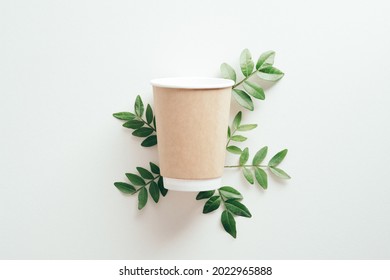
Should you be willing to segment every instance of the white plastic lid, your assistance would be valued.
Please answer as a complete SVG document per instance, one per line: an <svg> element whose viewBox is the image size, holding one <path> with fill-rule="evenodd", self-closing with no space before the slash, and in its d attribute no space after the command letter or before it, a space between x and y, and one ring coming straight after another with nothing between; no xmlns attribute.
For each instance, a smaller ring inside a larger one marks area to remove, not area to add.
<svg viewBox="0 0 390 280"><path fill-rule="evenodd" d="M217 178L209 179L189 180L187 179L179 179L163 177L164 187L169 190L182 191L191 192L195 192L213 190L217 189L221 187L222 179L221 177Z"/></svg>
<svg viewBox="0 0 390 280"><path fill-rule="evenodd" d="M193 89L205 89L226 88L234 86L234 81L229 79L218 78L196 77L173 77L171 78L160 78L151 80L150 82L153 86L167 88L172 88Z"/></svg>

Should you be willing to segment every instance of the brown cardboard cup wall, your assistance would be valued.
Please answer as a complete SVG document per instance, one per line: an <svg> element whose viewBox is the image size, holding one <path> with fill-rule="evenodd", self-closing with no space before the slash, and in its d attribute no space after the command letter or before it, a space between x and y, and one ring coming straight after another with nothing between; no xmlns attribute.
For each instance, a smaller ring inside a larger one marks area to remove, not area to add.
<svg viewBox="0 0 390 280"><path fill-rule="evenodd" d="M226 150L225 149L231 96L231 88L209 89L191 89L163 88L154 86L154 97L158 143L159 162L162 176L180 179L206 179L217 178L222 176Z"/></svg>

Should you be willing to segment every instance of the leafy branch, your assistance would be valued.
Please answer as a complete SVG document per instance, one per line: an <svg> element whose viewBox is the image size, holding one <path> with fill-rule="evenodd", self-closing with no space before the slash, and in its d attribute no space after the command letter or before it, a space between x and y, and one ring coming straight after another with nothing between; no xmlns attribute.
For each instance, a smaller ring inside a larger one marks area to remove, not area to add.
<svg viewBox="0 0 390 280"><path fill-rule="evenodd" d="M250 212L246 206L240 202L243 198L240 192L233 188L229 186L225 186L218 189L215 195L215 190L209 191L200 192L196 198L198 200L207 199L203 208L203 213L206 214L217 210L222 203L224 209L221 215L221 222L223 227L232 237L236 238L237 234L235 216L240 216L248 218L251 218L252 216Z"/></svg>
<svg viewBox="0 0 390 280"><path fill-rule="evenodd" d="M258 184L264 189L268 189L268 178L267 174L263 169L267 169L278 177L282 179L290 179L291 177L283 170L277 166L283 161L287 154L288 150L286 149L283 150L274 155L269 161L267 165L261 165L267 155L268 149L267 145L258 151L253 158L252 164L247 164L249 157L249 149L245 148L240 156L239 161L239 165L228 165L223 167L228 168L241 168L244 177L250 184L254 184L254 177Z"/></svg>
<svg viewBox="0 0 390 280"><path fill-rule="evenodd" d="M244 49L240 56L240 70L244 77L238 82L236 72L228 63L223 63L220 68L223 77L234 81L235 83L232 89L232 95L241 106L249 110L254 111L253 99L265 100L265 94L261 85L252 77L256 76L263 80L275 82L283 77L284 73L273 66L275 55L275 51L268 51L260 55L255 66L250 53L248 49ZM268 146L261 148L252 159L252 164L248 164L249 156L249 148L242 149L235 145L231 145L231 142L243 142L247 140L245 136L235 133L253 130L258 124L241 124L242 114L240 110L235 116L231 126L228 126L226 149L229 153L240 155L238 165L226 165L225 168L240 168L245 178L250 184L254 184L255 179L263 189L268 189L268 177L265 169L282 179L291 179L285 171L278 167L287 155L287 149L281 151L274 155L266 165L262 164L268 153ZM250 218L251 214L245 205L240 202L243 198L240 192L229 186L225 186L216 190L201 192L197 195L196 200L207 199L203 208L204 214L216 211L222 204L223 210L221 217L222 227L235 239L237 235L235 216L240 216ZM138 193L138 210L143 209L148 202L148 191L152 199L157 203L160 199L160 195L165 196L169 190L164 188L163 181L159 167L150 161L150 171L141 167L136 167L139 175L132 173L125 173L131 184L123 182L115 182L114 184L122 193L133 195ZM145 138L141 144L145 147L150 147L157 144L156 120L151 105L147 105L144 120L144 105L140 96L137 95L134 106L134 112L120 112L112 115L118 119L126 121L122 126L134 130L132 135Z"/></svg>
<svg viewBox="0 0 390 280"><path fill-rule="evenodd" d="M147 186L149 186L149 193L152 198L157 204L160 198L160 192L163 197L165 197L168 191L168 190L164 188L163 182L163 178L160 174L160 170L158 166L150 161L150 171L144 168L140 167L136 168L139 175L132 173L127 173L125 174L131 184L123 182L115 182L114 185L123 193L133 195L138 193L138 209L140 210L146 206L148 199L148 193ZM134 187L137 186L138 188Z"/></svg>
<svg viewBox="0 0 390 280"><path fill-rule="evenodd" d="M144 110L144 105L142 100L139 94L136 98L134 106L134 113L128 112L121 112L115 113L112 115L118 119L126 121L123 125L125 127L134 130L132 134L137 137L147 138L140 144L145 147L149 147L153 146L157 144L156 127L156 120L151 106L148 103L145 114L146 119L143 118Z"/></svg>
<svg viewBox="0 0 390 280"><path fill-rule="evenodd" d="M232 127L228 126L228 132L227 134L228 138L226 146L226 150L231 153L236 154L241 154L242 150L238 147L233 145L229 145L231 141L239 142L243 142L247 140L247 138L241 135L236 135L234 134L238 131L244 132L242 131L247 131L255 129L257 126L257 124L246 124L242 125L241 123L242 113L243 112L239 111L234 118L234 119L231 126Z"/></svg>
<svg viewBox="0 0 390 280"><path fill-rule="evenodd" d="M260 55L255 67L250 51L248 49L244 49L240 56L240 67L241 71L244 76L242 80L237 82L237 75L234 69L228 63L223 63L220 68L223 78L230 79L235 82L233 89L232 94L236 101L243 107L251 111L254 111L254 105L251 96L257 99L264 100L265 96L264 91L260 84L251 79L255 75L259 77L260 79L274 82L280 80L284 75L284 73L275 67L273 67L275 55L275 51L268 51Z"/></svg>

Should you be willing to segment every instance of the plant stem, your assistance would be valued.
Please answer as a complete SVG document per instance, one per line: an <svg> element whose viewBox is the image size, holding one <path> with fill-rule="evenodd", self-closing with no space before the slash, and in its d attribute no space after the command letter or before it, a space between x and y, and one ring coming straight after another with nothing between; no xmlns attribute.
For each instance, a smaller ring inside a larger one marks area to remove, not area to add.
<svg viewBox="0 0 390 280"><path fill-rule="evenodd" d="M218 190L219 195L221 198L221 200L225 210L231 213L232 214L230 210L228 209L227 209L224 198L219 189Z"/></svg>
<svg viewBox="0 0 390 280"><path fill-rule="evenodd" d="M225 208L226 208L225 201L223 198L223 196L218 188L218 193Z"/></svg>
<svg viewBox="0 0 390 280"><path fill-rule="evenodd" d="M224 166L224 168L233 168L248 167L259 167L266 168L269 166L265 165L226 165L228 166Z"/></svg>
<svg viewBox="0 0 390 280"><path fill-rule="evenodd" d="M247 80L254 75L257 71L257 68L255 71L251 73L248 77L246 77L242 80L233 86L232 89L234 89Z"/></svg>
<svg viewBox="0 0 390 280"><path fill-rule="evenodd" d="M141 121L152 129L154 129L152 130L156 132L156 129L149 124L141 117L138 117L137 115L137 119Z"/></svg>
<svg viewBox="0 0 390 280"><path fill-rule="evenodd" d="M151 181L148 182L143 186L136 190L133 194L137 193L139 191L144 188L148 185L153 181L154 181L160 177L162 175L158 175L154 178L149 180Z"/></svg>

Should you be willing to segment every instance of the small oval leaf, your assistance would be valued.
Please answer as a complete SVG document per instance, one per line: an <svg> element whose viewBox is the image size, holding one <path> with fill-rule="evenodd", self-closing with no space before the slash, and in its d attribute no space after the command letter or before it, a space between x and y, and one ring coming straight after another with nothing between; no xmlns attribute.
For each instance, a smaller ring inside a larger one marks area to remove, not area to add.
<svg viewBox="0 0 390 280"><path fill-rule="evenodd" d="M153 181L152 181L149 188L149 192L152 198L155 202L156 203L158 203L160 195L159 188L157 184Z"/></svg>
<svg viewBox="0 0 390 280"><path fill-rule="evenodd" d="M223 78L233 80L235 83L236 81L236 73L234 69L228 64L227 63L223 63L222 65L221 63L220 70Z"/></svg>
<svg viewBox="0 0 390 280"><path fill-rule="evenodd" d="M148 193L145 187L144 187L139 191L138 198L138 209L141 210L146 205L148 198Z"/></svg>
<svg viewBox="0 0 390 280"><path fill-rule="evenodd" d="M262 148L255 154L255 155L252 162L253 165L258 165L264 160L266 156L268 151L268 147L266 146Z"/></svg>
<svg viewBox="0 0 390 280"><path fill-rule="evenodd" d="M155 164L151 162L149 163L150 165L151 171L156 174L160 174L160 170L159 166L158 166Z"/></svg>
<svg viewBox="0 0 390 280"><path fill-rule="evenodd" d="M131 173L127 173L125 174L129 180L133 185L140 186L144 186L146 184L143 178L135 174Z"/></svg>
<svg viewBox="0 0 390 280"><path fill-rule="evenodd" d="M242 117L242 113L240 110L236 115L233 120L232 126L232 130L234 131L240 126Z"/></svg>
<svg viewBox="0 0 390 280"><path fill-rule="evenodd" d="M119 113L114 113L113 116L118 119L123 120L132 120L136 117L135 116L133 113L127 112L117 112Z"/></svg>
<svg viewBox="0 0 390 280"><path fill-rule="evenodd" d="M138 137L146 137L152 134L154 130L148 127L142 127L138 129L137 129L134 131L133 131L132 135Z"/></svg>
<svg viewBox="0 0 390 280"><path fill-rule="evenodd" d="M119 190L124 193L129 194L134 194L136 191L135 187L129 184L121 182L115 182L114 184L118 189Z"/></svg>
<svg viewBox="0 0 390 280"><path fill-rule="evenodd" d="M224 186L220 188L219 189L219 193L226 199L239 199L237 200L243 199L243 198L240 192L233 188L229 186Z"/></svg>
<svg viewBox="0 0 390 280"><path fill-rule="evenodd" d="M242 152L242 151L239 147L235 146L229 146L226 148L228 152L235 154L241 154Z"/></svg>
<svg viewBox="0 0 390 280"><path fill-rule="evenodd" d="M253 216L251 214L250 212L245 205L236 200L228 200L224 202L227 209L228 210L235 215L249 218Z"/></svg>
<svg viewBox="0 0 390 280"><path fill-rule="evenodd" d="M289 149L284 149L276 154L272 157L268 164L268 166L270 166L274 167L280 164L283 160L287 154L288 150Z"/></svg>
<svg viewBox="0 0 390 280"><path fill-rule="evenodd" d="M152 135L148 137L141 143L141 146L145 147L149 147L153 146L157 144L157 137L156 135Z"/></svg>
<svg viewBox="0 0 390 280"><path fill-rule="evenodd" d="M251 171L245 167L242 170L243 174L246 179L250 184L254 184L254 179L253 175Z"/></svg>
<svg viewBox="0 0 390 280"><path fill-rule="evenodd" d="M232 141L239 142L243 142L247 140L247 138L241 135L235 135L231 137L230 140Z"/></svg>
<svg viewBox="0 0 390 280"><path fill-rule="evenodd" d="M272 66L267 66L267 67L260 69L257 73L257 74L261 79L269 81L277 81L281 79L284 75L284 73L278 69Z"/></svg>
<svg viewBox="0 0 390 280"><path fill-rule="evenodd" d="M200 200L205 199L212 197L215 192L215 190L211 190L209 191L205 191L199 192L197 196L196 195L196 200Z"/></svg>
<svg viewBox="0 0 390 280"><path fill-rule="evenodd" d="M221 215L221 222L226 232L230 234L233 238L236 238L237 234L236 229L236 223L234 217L229 211L225 210L224 210Z"/></svg>
<svg viewBox="0 0 390 280"><path fill-rule="evenodd" d="M271 172L280 178L284 179L288 179L292 178L283 170L279 168L275 167L273 167L271 165L270 170Z"/></svg>
<svg viewBox="0 0 390 280"><path fill-rule="evenodd" d="M265 98L264 90L261 87L254 83L247 81L246 80L243 84L244 88L248 94L249 94L258 99L262 100L266 99Z"/></svg>
<svg viewBox="0 0 390 280"><path fill-rule="evenodd" d="M256 65L256 69L258 70L267 66L272 65L273 65L275 56L275 52L273 51L269 51L262 53L258 60Z"/></svg>
<svg viewBox="0 0 390 280"><path fill-rule="evenodd" d="M135 112L137 116L142 117L144 110L144 106L141 98L139 94L136 98L136 100L134 106Z"/></svg>
<svg viewBox="0 0 390 280"><path fill-rule="evenodd" d="M245 164L248 160L249 156L249 149L247 148L245 148L242 153L239 159L239 163L241 166Z"/></svg>
<svg viewBox="0 0 390 280"><path fill-rule="evenodd" d="M125 122L123 125L123 127L134 129L138 129L142 127L145 124L141 121L137 120L132 120Z"/></svg>
<svg viewBox="0 0 390 280"><path fill-rule="evenodd" d="M257 167L255 167L255 177L260 186L264 189L267 189L268 187L268 180L266 172L262 169Z"/></svg>
<svg viewBox="0 0 390 280"><path fill-rule="evenodd" d="M244 49L241 54L240 57L240 64L241 70L244 76L247 77L252 73L254 67L254 63L252 60L252 58L249 50L248 49Z"/></svg>
<svg viewBox="0 0 390 280"><path fill-rule="evenodd" d="M247 125L242 125L238 127L237 131L247 131L255 129L257 126L257 124L245 124Z"/></svg>
<svg viewBox="0 0 390 280"><path fill-rule="evenodd" d="M232 92L232 94L236 101L243 107L251 111L255 110L254 109L254 107L253 102L251 98L247 93L243 91L238 89L234 89Z"/></svg>
<svg viewBox="0 0 390 280"><path fill-rule="evenodd" d="M146 169L141 167L138 167L136 168L139 173L143 178L148 179L154 179L154 177L152 173Z"/></svg>
<svg viewBox="0 0 390 280"><path fill-rule="evenodd" d="M159 180L158 181L158 186L163 197L165 197L168 192L168 191L164 186L163 181L163 177L160 176Z"/></svg>
<svg viewBox="0 0 390 280"><path fill-rule="evenodd" d="M151 107L148 103L146 111L146 119L148 124L151 124L153 120L153 112Z"/></svg>
<svg viewBox="0 0 390 280"><path fill-rule="evenodd" d="M204 206L203 211L204 214L209 213L213 211L214 211L219 208L221 201L221 200L220 196L212 196L212 197L208 199Z"/></svg>

